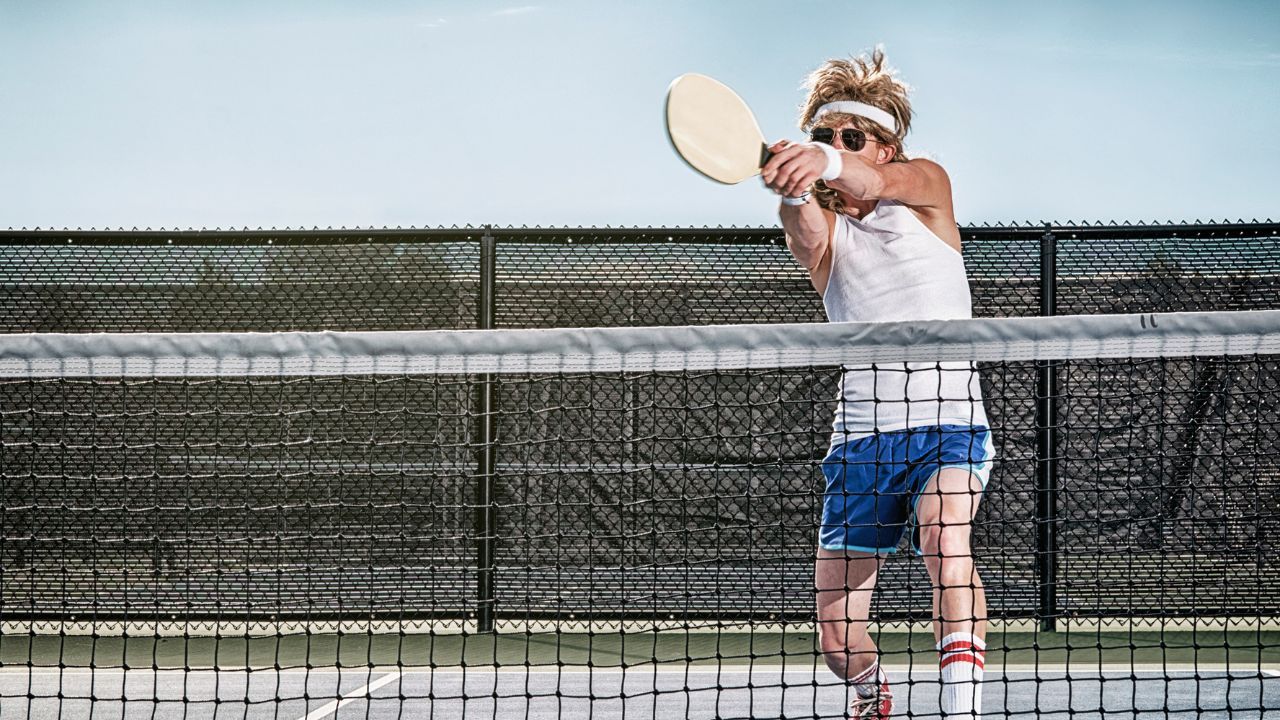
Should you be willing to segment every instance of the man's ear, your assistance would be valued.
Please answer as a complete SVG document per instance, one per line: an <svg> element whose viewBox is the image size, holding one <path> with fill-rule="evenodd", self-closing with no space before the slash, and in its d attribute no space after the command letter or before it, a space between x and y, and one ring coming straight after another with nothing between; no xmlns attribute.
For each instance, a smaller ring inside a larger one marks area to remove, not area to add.
<svg viewBox="0 0 1280 720"><path fill-rule="evenodd" d="M894 146L886 144L878 144L877 164L884 164L892 161L896 154L896 149Z"/></svg>

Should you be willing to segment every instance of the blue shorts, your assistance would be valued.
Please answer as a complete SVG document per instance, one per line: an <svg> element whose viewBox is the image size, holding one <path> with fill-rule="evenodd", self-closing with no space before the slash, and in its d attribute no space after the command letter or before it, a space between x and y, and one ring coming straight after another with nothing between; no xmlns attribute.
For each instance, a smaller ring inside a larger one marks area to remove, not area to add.
<svg viewBox="0 0 1280 720"><path fill-rule="evenodd" d="M943 425L915 428L856 438L835 446L824 460L822 467L826 481L819 544L827 550L847 550L881 554L895 552L905 530L910 526L912 546L919 553L919 540L915 525L915 507L927 483L940 469L948 467L964 468L977 477L984 489L988 481L994 452L989 428L978 426Z"/></svg>

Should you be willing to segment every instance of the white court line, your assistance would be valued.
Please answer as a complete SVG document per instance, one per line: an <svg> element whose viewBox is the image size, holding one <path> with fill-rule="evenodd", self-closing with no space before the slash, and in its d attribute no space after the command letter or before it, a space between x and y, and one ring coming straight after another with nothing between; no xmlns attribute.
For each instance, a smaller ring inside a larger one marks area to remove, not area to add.
<svg viewBox="0 0 1280 720"><path fill-rule="evenodd" d="M331 702L306 715L302 720L319 720L333 714L342 706L362 697L367 698L377 689L400 677L400 673L392 672L382 676L364 686L344 695L337 700Z"/></svg>
<svg viewBox="0 0 1280 720"><path fill-rule="evenodd" d="M554 674L563 675L586 674L622 674L739 675L751 673L776 674L808 672L823 676L829 673L825 666L763 664L751 665L726 665L720 666L659 667L651 666L609 667L557 666L503 667L444 667L436 668L409 666L401 668L390 667L386 670L404 675L441 674L473 675L490 674ZM1065 674L1122 675L1137 673L1159 677L1166 673L1228 673L1245 675L1259 672L1280 677L1280 667L1268 666L1242 666L1238 664L1150 663L1082 663L1069 665L1059 664L1034 664L986 665L987 673L1017 674L1061 673ZM886 672L904 675L940 674L940 669L935 665L899 665L887 664L882 667Z"/></svg>
<svg viewBox="0 0 1280 720"><path fill-rule="evenodd" d="M288 668L277 670L268 666L249 668L165 668L154 670L143 668L102 668L0 667L0 677L7 675L53 676L134 674L185 675L214 673L235 674L322 675L376 674L387 673L396 676L431 674L558 674L562 675L591 674L727 674L803 672L811 669L822 676L828 672L824 666L763 664L749 665L727 665L678 666L661 666L600 667L539 665L494 668L489 666L466 667L444 666L435 669L423 666L374 666L348 669ZM1038 664L986 665L988 672L1027 674L1041 673L1062 673L1127 674L1132 672L1158 675L1164 672L1188 673L1201 672L1260 673L1280 678L1280 667L1185 663L1179 664L1082 663L1072 664ZM884 665L886 672L905 674L937 674L940 670L935 666Z"/></svg>

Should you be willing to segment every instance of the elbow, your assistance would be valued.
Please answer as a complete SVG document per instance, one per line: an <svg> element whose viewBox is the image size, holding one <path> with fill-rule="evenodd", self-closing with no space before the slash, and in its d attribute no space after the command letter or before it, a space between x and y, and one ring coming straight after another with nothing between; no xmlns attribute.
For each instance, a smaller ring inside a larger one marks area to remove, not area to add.
<svg viewBox="0 0 1280 720"><path fill-rule="evenodd" d="M807 269L811 269L821 258L825 251L825 238L819 236L795 237L788 235L787 240L788 249L797 262Z"/></svg>
<svg viewBox="0 0 1280 720"><path fill-rule="evenodd" d="M861 200L879 200L888 196L887 189L887 182L883 174L875 168L871 168L871 172L868 173L862 187L860 196L856 196Z"/></svg>
<svg viewBox="0 0 1280 720"><path fill-rule="evenodd" d="M824 238L813 236L799 238L788 236L787 241L788 248L796 258L804 264L806 258L821 253L824 247Z"/></svg>

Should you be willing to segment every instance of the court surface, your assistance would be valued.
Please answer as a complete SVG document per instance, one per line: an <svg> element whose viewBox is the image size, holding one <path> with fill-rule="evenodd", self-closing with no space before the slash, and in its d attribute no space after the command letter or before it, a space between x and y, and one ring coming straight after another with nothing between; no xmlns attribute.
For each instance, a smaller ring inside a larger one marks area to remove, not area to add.
<svg viewBox="0 0 1280 720"><path fill-rule="evenodd" d="M797 669L760 665L748 667L548 669L411 669L203 671L58 669L8 670L0 673L0 720L90 717L102 719L183 718L235 718L307 720L370 718L526 718L533 720L604 718L840 718L846 690L823 669ZM1069 683L1063 667L1011 668L989 670L984 691L985 713L994 717L1153 718L1263 718L1261 707L1280 707L1280 670L1228 671L1224 668L1177 669L1117 667L1072 668ZM891 668L898 694L897 714L937 718L937 672Z"/></svg>
<svg viewBox="0 0 1280 720"><path fill-rule="evenodd" d="M591 633L541 632L486 634L296 634L260 637L51 636L7 637L0 647L0 720L27 718L324 720L328 718L526 718L530 720L629 718L838 718L846 704L846 689L822 665L811 627L782 632L603 631ZM1212 629L1034 632L990 631L983 709L989 717L1110 718L1262 718L1280 708L1280 631ZM897 696L897 715L938 718L938 674L931 632L879 632L877 639Z"/></svg>

